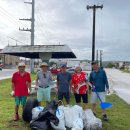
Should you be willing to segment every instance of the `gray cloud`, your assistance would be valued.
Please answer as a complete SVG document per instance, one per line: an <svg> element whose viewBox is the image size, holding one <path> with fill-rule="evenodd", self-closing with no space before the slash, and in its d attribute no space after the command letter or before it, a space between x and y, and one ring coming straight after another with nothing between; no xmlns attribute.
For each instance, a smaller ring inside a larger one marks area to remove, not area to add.
<svg viewBox="0 0 130 130"><path fill-rule="evenodd" d="M129 34L130 30L129 24L130 22L130 0L116 0L112 1L108 0L68 0L70 1L62 0L35 0L36 5L35 8L35 44L59 44L59 42L62 44L66 44L70 46L77 56L78 58L83 59L91 59L92 29L92 10L87 10L86 5L98 4L99 5L103 3L104 7L101 11L99 8L96 12L96 50L103 50L103 60L130 60L130 57L128 57L130 48L129 44L130 38ZM8 40L5 35L13 37L30 45L30 32L20 32L17 27L30 27L30 24L31 23L17 20L20 18L30 18L31 9L30 6L23 3L23 0L15 0L8 2L8 0L0 0L0 7L4 8L8 12L12 18L6 15L3 17L0 9L0 18L4 18L0 22L0 29L1 37L0 42L7 42ZM4 45L0 43L0 47L4 47ZM12 44L15 44L15 41L11 41Z"/></svg>

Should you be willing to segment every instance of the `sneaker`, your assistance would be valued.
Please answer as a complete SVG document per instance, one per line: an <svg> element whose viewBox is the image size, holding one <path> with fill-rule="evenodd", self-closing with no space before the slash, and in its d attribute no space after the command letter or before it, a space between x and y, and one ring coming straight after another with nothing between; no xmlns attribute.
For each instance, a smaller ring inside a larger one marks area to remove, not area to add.
<svg viewBox="0 0 130 130"><path fill-rule="evenodd" d="M106 114L105 115L104 113L103 118L104 121L108 121L108 118Z"/></svg>
<svg viewBox="0 0 130 130"><path fill-rule="evenodd" d="M19 119L19 115L17 114L16 113L13 120L16 121L20 120Z"/></svg>

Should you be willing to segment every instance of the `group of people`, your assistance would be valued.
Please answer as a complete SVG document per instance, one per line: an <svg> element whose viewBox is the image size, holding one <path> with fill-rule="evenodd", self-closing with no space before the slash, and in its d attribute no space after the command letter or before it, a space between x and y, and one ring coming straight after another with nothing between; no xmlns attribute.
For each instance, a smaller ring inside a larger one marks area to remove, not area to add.
<svg viewBox="0 0 130 130"><path fill-rule="evenodd" d="M57 74L57 84L56 91L57 99L59 100L63 100L63 97L68 105L69 104L71 99L70 97L73 92L76 104L81 106L81 102L83 101L83 108L86 109L88 108L88 93L92 92L91 93L91 99L90 103L92 104L92 110L95 116L96 116L96 105L98 97L97 96L95 92L95 90L97 91L102 101L105 102L105 95L106 89L109 93L109 87L107 77L105 72L103 68L98 67L98 62L94 61L91 63L92 67L92 72L91 72L89 77L83 72L80 66L76 66L75 69L75 73L71 74L67 72L67 68L65 64L61 66L61 70L62 71ZM20 120L19 119L19 114L18 114L20 102L23 108L25 104L27 99L28 93L28 89L32 88L31 87L31 80L30 75L29 73L25 71L25 64L23 63L19 63L18 66L18 71L13 74L12 79L12 90L14 91L15 103L15 112L14 121ZM41 70L37 72L36 79L37 99L40 106L42 101L46 101L47 104L51 99L51 91L50 84L53 80L51 72L48 69L49 65L45 62L43 62L40 66ZM105 108L104 110L103 108L102 113L103 118L106 122L108 120L106 112ZM88 82L95 86L95 89L93 89L89 86Z"/></svg>

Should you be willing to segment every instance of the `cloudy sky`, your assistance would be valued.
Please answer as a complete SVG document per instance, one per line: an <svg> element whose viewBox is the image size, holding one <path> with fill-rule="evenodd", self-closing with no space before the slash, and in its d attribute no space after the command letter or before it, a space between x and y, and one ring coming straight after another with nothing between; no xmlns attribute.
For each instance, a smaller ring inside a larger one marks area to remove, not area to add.
<svg viewBox="0 0 130 130"><path fill-rule="evenodd" d="M71 47L71 48L76 55L78 59L91 59L92 35L92 18L93 13L92 10L87 10L86 7L88 5L95 5L93 4L99 5L103 4L103 9L97 9L96 14L96 50L103 50L103 60L130 60L130 4L130 0L35 0L35 44L41 45L48 44L66 44ZM31 18L31 5L24 3L24 0L0 0L0 48L3 48L9 44L11 45L15 45L17 40L17 44L21 45L30 44L30 32L23 32L19 31L19 27L22 28L30 28L30 22L22 21L18 18ZM31 0L27 0L25 1L31 2Z"/></svg>

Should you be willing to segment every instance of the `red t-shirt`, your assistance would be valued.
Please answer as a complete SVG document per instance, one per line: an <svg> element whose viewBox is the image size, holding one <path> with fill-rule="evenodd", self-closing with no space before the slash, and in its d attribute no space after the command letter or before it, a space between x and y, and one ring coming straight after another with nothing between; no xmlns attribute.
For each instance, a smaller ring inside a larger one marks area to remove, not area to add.
<svg viewBox="0 0 130 130"><path fill-rule="evenodd" d="M76 73L75 72L72 76L72 84L74 92L74 93L81 94L85 94L87 90L86 81L85 75L82 71L80 75L79 75Z"/></svg>
<svg viewBox="0 0 130 130"><path fill-rule="evenodd" d="M31 82L30 74L27 72L24 73L22 77L19 72L20 71L16 72L15 72L12 77L12 83L14 83L14 96L27 96L28 94L28 85L27 84Z"/></svg>

